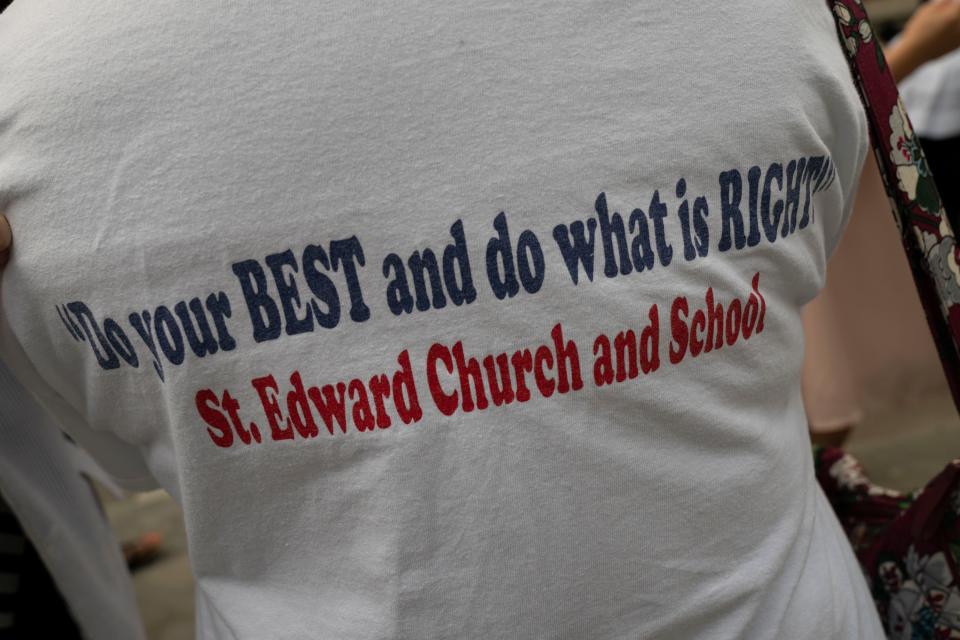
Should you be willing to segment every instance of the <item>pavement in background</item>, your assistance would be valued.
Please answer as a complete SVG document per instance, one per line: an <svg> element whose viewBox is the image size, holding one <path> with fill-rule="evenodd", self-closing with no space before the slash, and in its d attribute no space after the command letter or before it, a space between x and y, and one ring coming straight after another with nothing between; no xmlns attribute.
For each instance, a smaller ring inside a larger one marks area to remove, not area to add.
<svg viewBox="0 0 960 640"><path fill-rule="evenodd" d="M122 501L106 501L105 508L119 540L130 540L147 531L159 531L163 537L163 553L155 562L136 571L133 578L137 599L148 635L150 640L194 640L194 584L187 553L186 535L180 509L164 491L155 491L149 493L132 495Z"/></svg>
<svg viewBox="0 0 960 640"><path fill-rule="evenodd" d="M950 397L944 395L884 415L870 417L864 428L854 432L845 449L859 459L871 479L878 484L903 491L909 491L925 485L955 457L960 457L960 419Z"/></svg>
<svg viewBox="0 0 960 640"><path fill-rule="evenodd" d="M194 587L187 554L186 540L180 510L164 492L133 495L122 501L108 501L105 507L119 539L127 541L148 530L157 530L164 536L164 553L158 561L134 573L134 583L138 600L150 640L193 640ZM888 414L869 418L868 423L854 433L846 449L860 459L872 479L879 484L902 490L911 490L925 484L954 456L960 457L960 420L948 396L934 398Z"/></svg>

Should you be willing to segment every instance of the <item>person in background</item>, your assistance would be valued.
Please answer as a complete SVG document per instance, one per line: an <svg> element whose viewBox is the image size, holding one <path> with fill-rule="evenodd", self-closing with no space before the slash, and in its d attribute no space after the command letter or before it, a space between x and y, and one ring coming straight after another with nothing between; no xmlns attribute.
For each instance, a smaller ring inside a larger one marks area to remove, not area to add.
<svg viewBox="0 0 960 640"><path fill-rule="evenodd" d="M902 95L931 167L948 216L957 208L957 139L935 140L931 137L941 134L954 135L960 131L960 52L952 54L960 45L960 3L956 0L935 0L920 5L914 12L899 35L883 50L892 75L901 85ZM813 443L836 446L843 443L863 417L857 365L848 349L846 332L842 328L846 320L839 311L842 298L850 293L828 277L826 286L819 296L806 306L802 315L806 339L805 358L802 377L804 402ZM861 210L861 206L855 207L851 231L843 243L858 241L852 234L870 232L872 226L862 227L856 223L861 216L868 216L872 224L893 226L884 198L881 210ZM883 189L875 175L874 160L870 156L860 190ZM870 272L870 264L857 263L852 267L863 270L863 278ZM941 124L949 113L954 115L949 128ZM905 301L919 307L913 296ZM861 192L859 201L867 202L866 194ZM950 80L948 69L958 69ZM876 348L883 349L882 342L878 337Z"/></svg>
<svg viewBox="0 0 960 640"><path fill-rule="evenodd" d="M944 207L955 229L960 221L960 147L960 50L956 50L920 67L900 84L902 98L909 112L914 129L923 148Z"/></svg>

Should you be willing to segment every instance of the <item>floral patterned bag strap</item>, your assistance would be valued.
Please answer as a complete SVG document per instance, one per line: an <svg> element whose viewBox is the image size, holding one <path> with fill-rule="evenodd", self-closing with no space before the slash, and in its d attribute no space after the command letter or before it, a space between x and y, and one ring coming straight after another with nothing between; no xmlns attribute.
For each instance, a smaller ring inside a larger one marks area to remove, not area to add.
<svg viewBox="0 0 960 640"><path fill-rule="evenodd" d="M826 0L835 18L839 37L868 118L873 150L904 246L914 279L956 406L960 412L960 265L960 249L957 245L952 227L944 211L928 165L899 97L898 91L861 0Z"/></svg>

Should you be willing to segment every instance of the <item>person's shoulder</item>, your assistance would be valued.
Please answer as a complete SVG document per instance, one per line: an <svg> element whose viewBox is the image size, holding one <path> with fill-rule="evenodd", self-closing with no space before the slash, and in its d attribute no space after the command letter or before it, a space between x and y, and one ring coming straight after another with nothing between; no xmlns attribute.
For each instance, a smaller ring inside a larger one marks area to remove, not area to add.
<svg viewBox="0 0 960 640"><path fill-rule="evenodd" d="M89 40L82 37L84 16L73 9L70 3L19 0L11 4L0 16L0 107L21 106L28 98L43 96L51 91L62 93L69 84L79 85L87 66L85 48L89 46Z"/></svg>
<svg viewBox="0 0 960 640"><path fill-rule="evenodd" d="M72 88L78 90L98 83L106 84L123 78L124 69L139 70L153 62L145 49L155 42L171 43L175 49L178 30L165 23L174 19L182 21L187 18L171 7L163 11L154 6L140 10L129 3L115 2L80 3L16 0L0 16L0 82L4 87L13 84L27 85L39 92L52 88L69 94Z"/></svg>
<svg viewBox="0 0 960 640"><path fill-rule="evenodd" d="M70 46L70 38L64 38L74 26L82 28L82 23L86 18L82 12L77 12L70 3L19 0L9 5L0 15L0 69L15 65L22 65L30 61L54 55L60 50ZM6 80L4 74L0 74L0 79Z"/></svg>

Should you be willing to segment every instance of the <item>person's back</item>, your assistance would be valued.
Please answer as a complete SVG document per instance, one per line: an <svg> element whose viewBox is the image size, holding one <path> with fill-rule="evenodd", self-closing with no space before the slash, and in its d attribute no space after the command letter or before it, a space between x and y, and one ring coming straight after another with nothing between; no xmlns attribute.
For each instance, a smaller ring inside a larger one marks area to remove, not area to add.
<svg viewBox="0 0 960 640"><path fill-rule="evenodd" d="M3 278L4 356L102 462L131 485L161 484L183 504L197 584L201 637L283 638L874 638L880 633L865 584L813 478L798 380L802 354L799 309L823 284L825 260L838 239L865 151L866 127L826 6L821 0L717 3L451 3L425 0L407 3L150 3L16 3L0 18L0 206L6 206L18 243Z"/></svg>

